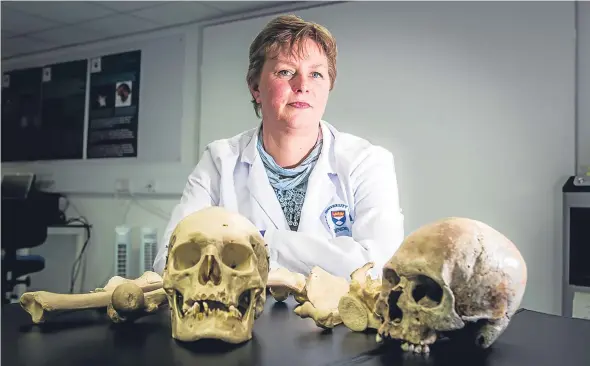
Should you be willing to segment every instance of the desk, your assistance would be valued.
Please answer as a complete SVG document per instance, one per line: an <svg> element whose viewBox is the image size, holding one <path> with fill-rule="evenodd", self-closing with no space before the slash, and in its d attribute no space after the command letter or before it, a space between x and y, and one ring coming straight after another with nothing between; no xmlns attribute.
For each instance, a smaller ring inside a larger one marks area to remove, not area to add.
<svg viewBox="0 0 590 366"><path fill-rule="evenodd" d="M295 303L291 297L286 303L277 303L271 296L267 301L263 315L255 322L254 339L240 346L233 346L207 341L184 345L171 338L169 314L166 308L157 314L146 317L133 324L111 324L107 317L95 311L83 311L61 315L40 326L31 324L30 316L15 304L5 306L2 315L2 360L5 365L34 366L105 365L170 366L233 365L304 366L327 365L333 366L350 365L378 365L521 366L590 366L590 321L553 316L526 310L516 314L508 329L489 350L470 354L449 343L433 346L428 358L415 355L404 355L398 348L385 350L376 346L374 334L355 333L342 326L327 332L319 328L309 319L302 319L293 313Z"/></svg>

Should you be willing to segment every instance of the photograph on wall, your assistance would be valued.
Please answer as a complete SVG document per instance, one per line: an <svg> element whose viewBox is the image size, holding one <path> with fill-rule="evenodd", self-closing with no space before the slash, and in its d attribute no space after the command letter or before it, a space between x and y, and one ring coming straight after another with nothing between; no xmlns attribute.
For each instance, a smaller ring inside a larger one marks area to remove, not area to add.
<svg viewBox="0 0 590 366"><path fill-rule="evenodd" d="M131 106L132 96L132 81L127 81L123 82L117 82L116 86L115 107L126 107Z"/></svg>
<svg viewBox="0 0 590 366"><path fill-rule="evenodd" d="M87 143L87 159L106 158L137 157L138 137L137 139L138 125L139 99L141 63L141 50L92 58L90 68L90 104Z"/></svg>
<svg viewBox="0 0 590 366"><path fill-rule="evenodd" d="M43 141L41 113L42 68L29 68L27 69L14 70L3 73L1 124L1 141L2 145L1 152L3 162L17 162L38 160L40 156L38 147Z"/></svg>
<svg viewBox="0 0 590 366"><path fill-rule="evenodd" d="M48 160L83 159L86 92L88 65L88 60L78 60L45 66L43 72L41 113L42 129L44 138L40 147L39 160Z"/></svg>

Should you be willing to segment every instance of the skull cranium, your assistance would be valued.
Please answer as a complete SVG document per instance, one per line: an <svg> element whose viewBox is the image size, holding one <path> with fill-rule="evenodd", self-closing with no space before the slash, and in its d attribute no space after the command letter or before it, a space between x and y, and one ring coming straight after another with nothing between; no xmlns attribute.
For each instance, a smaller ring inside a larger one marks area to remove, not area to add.
<svg viewBox="0 0 590 366"><path fill-rule="evenodd" d="M382 288L374 312L382 319L377 338L385 339L390 338L402 341L402 348L419 353L429 351L429 345L433 343L442 335L465 337L469 328L469 341L482 348L488 348L506 328L512 316L519 307L524 294L527 278L526 264L520 253L511 241L491 227L478 221L464 218L447 218L422 226L408 236L390 260L383 268Z"/></svg>
<svg viewBox="0 0 590 366"><path fill-rule="evenodd" d="M266 246L257 228L243 216L220 207L210 207L196 212L184 218L176 227L170 238L167 261L163 276L163 286L167 295L171 311L172 338L183 341L194 341L205 338L221 340L230 343L240 343L251 339L254 320L262 313L266 296L265 290L269 269L269 260Z"/></svg>

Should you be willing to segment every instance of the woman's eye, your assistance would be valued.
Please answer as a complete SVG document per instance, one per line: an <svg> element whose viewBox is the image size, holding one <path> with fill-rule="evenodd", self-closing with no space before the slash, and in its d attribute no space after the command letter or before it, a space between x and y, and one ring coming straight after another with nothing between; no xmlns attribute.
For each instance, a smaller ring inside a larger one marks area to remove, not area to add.
<svg viewBox="0 0 590 366"><path fill-rule="evenodd" d="M317 72L313 72L312 74L314 78L321 78L323 77L321 73Z"/></svg>
<svg viewBox="0 0 590 366"><path fill-rule="evenodd" d="M286 70L282 70L277 73L281 76L291 76L292 73L290 71Z"/></svg>

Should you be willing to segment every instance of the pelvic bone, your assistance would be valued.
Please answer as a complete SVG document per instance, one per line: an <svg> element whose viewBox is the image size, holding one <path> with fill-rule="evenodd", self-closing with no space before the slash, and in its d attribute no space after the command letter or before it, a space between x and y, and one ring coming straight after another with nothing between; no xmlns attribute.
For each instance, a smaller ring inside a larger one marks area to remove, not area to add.
<svg viewBox="0 0 590 366"><path fill-rule="evenodd" d="M373 263L368 263L351 274L352 284L345 279L335 276L316 266L312 269L307 277L298 273L294 273L282 268L271 273L267 284L271 289L271 293L276 301L284 301L289 294L293 294L296 300L302 306L297 306L294 311L300 318L311 318L317 326L327 330L343 323L353 331L361 331L367 328L377 329L380 321L373 313L375 303L380 291L380 280L372 280L366 273L373 267Z"/></svg>
<svg viewBox="0 0 590 366"><path fill-rule="evenodd" d="M269 260L266 246L257 228L243 216L220 207L210 207L194 213L186 217L176 226L169 243L167 263L164 270L164 285L171 311L172 338L183 341L194 341L205 338L217 339L230 343L240 343L251 339L254 321L262 313L266 297L265 289L269 270Z"/></svg>
<svg viewBox="0 0 590 366"><path fill-rule="evenodd" d="M381 279L373 279L368 275L368 271L374 266L374 263L370 262L364 266L354 271L351 275L351 281L348 293L341 297L338 304L338 311L345 326L352 330L357 332L364 331L368 328L371 329L378 329L380 325L380 320L374 312L375 306L382 287Z"/></svg>
<svg viewBox="0 0 590 366"><path fill-rule="evenodd" d="M316 266L311 271L306 281L304 293L306 294L300 306L296 307L295 313L302 318L309 318L313 319L317 326L326 329L332 328L342 323L338 308L339 299L347 293L349 286L347 281L343 278L335 276Z"/></svg>

